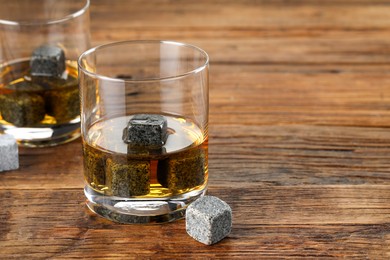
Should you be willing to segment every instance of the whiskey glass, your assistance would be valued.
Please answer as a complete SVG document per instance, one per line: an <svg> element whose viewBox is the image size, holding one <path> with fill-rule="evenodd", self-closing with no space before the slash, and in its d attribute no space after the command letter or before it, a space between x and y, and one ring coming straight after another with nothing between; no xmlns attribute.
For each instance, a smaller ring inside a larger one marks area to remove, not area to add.
<svg viewBox="0 0 390 260"><path fill-rule="evenodd" d="M51 146L70 141L80 136L80 115L79 94L77 78L77 60L81 53L90 48L89 15L89 0L20 0L16 1L0 0L0 132L11 134L17 139L19 145L32 147Z"/></svg>
<svg viewBox="0 0 390 260"><path fill-rule="evenodd" d="M83 147L85 188L84 192L87 198L87 206L94 212L110 220L122 223L161 223L183 218L188 205L206 192L208 177L208 108L209 104L208 83L208 73L209 59L206 52L192 45L169 41L125 41L99 46L83 53L79 59L79 77L81 100L81 131Z"/></svg>

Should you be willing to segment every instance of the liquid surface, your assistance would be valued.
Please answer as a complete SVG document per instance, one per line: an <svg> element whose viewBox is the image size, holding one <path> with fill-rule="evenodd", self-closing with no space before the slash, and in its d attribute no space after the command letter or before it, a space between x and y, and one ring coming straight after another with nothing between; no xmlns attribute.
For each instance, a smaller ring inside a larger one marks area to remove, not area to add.
<svg viewBox="0 0 390 260"><path fill-rule="evenodd" d="M87 137L87 143L111 153L128 154L128 144L122 141L123 130L132 117L133 116L125 116L123 117L118 117L96 123L89 129ZM168 137L162 150L161 154L177 152L179 150L199 145L203 142L204 137L200 128L192 122L183 118L166 116L168 128Z"/></svg>
<svg viewBox="0 0 390 260"><path fill-rule="evenodd" d="M84 140L84 173L86 182L92 189L105 195L129 198L131 197L162 198L182 194L190 191L203 189L207 185L208 173L208 140L199 127L189 120L183 118L164 115L167 121L168 129L168 136L164 145L160 148L133 147L122 140L123 131L132 116L119 117L99 122L90 127Z"/></svg>

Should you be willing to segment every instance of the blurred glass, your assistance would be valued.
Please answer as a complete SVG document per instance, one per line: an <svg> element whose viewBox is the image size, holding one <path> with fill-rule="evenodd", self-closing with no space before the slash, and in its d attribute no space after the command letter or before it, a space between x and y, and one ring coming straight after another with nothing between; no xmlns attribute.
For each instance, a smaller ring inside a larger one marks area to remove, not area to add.
<svg viewBox="0 0 390 260"><path fill-rule="evenodd" d="M18 141L20 145L34 147L55 145L73 140L80 135L79 98L77 76L77 60L80 54L90 47L89 18L89 0L20 0L16 1L0 0L0 131L13 135Z"/></svg>

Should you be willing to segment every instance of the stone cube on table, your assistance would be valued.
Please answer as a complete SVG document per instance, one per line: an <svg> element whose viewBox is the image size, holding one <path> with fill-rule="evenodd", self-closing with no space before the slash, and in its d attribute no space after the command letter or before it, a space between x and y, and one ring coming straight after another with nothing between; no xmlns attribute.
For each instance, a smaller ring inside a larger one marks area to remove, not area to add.
<svg viewBox="0 0 390 260"><path fill-rule="evenodd" d="M19 168L18 148L16 140L14 137L8 134L2 134L4 135L0 135L0 172L4 171L13 170Z"/></svg>
<svg viewBox="0 0 390 260"><path fill-rule="evenodd" d="M209 245L213 244L221 240L230 233L232 224L232 212L230 206L225 202L214 196L203 196L188 206L186 213L186 230L189 235L196 240L204 244Z"/></svg>

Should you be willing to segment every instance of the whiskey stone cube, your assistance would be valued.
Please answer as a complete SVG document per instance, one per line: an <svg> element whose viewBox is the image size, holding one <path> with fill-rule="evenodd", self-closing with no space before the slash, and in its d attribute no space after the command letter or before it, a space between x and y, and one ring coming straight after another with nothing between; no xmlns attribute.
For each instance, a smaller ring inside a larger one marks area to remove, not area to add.
<svg viewBox="0 0 390 260"><path fill-rule="evenodd" d="M33 124L37 123L42 120L44 116L42 108L42 98L38 97L43 93L44 88L41 86L31 82L27 81L21 81L16 83L7 85L3 88L3 92L9 94L0 94L0 114L2 114L3 119L18 126L24 126ZM30 111L30 104L33 106ZM15 102L19 102L16 105ZM31 97L31 100L28 98Z"/></svg>
<svg viewBox="0 0 390 260"><path fill-rule="evenodd" d="M57 122L66 122L71 120L78 116L80 113L79 89L74 87L70 87L66 88L47 91L45 95L46 110L47 114L48 114L56 118Z"/></svg>
<svg viewBox="0 0 390 260"><path fill-rule="evenodd" d="M56 118L57 123L67 122L75 118L80 115L80 107L79 92L78 88L69 88L56 91L49 91L45 96L46 106L46 110L48 114Z"/></svg>
<svg viewBox="0 0 390 260"><path fill-rule="evenodd" d="M64 52L61 48L54 46L40 46L33 51L32 56L30 63L31 73L34 76L61 76L64 71L66 66L65 63L65 57Z"/></svg>
<svg viewBox="0 0 390 260"><path fill-rule="evenodd" d="M157 177L159 182L163 187L168 188L174 193L179 192L183 190L190 189L203 184L205 180L205 170L206 156L204 150L200 148L196 148L183 153L178 153L178 154L167 159L159 161L157 169Z"/></svg>
<svg viewBox="0 0 390 260"><path fill-rule="evenodd" d="M14 84L11 84L4 87L7 89L8 89L21 92L36 92L40 93L43 92L44 89L45 88L40 85L24 80L25 81L21 81Z"/></svg>
<svg viewBox="0 0 390 260"><path fill-rule="evenodd" d="M1 160L0 161L0 172L9 170L13 170L19 168L18 149L17 143L15 138L12 136L8 134L2 134L4 135L0 135L0 156Z"/></svg>
<svg viewBox="0 0 390 260"><path fill-rule="evenodd" d="M44 118L45 114L45 105L44 100L42 96L34 93L26 92L20 92L16 91L16 92L9 94L3 95L0 99L1 104L0 111L2 118L6 121L19 127L30 126L34 125L40 122Z"/></svg>
<svg viewBox="0 0 390 260"><path fill-rule="evenodd" d="M152 156L152 157L161 155L162 154L166 154L166 148L164 147L152 147L136 146L128 145L127 148L127 155L132 155L132 157L137 159L140 158L145 158L145 156Z"/></svg>
<svg viewBox="0 0 390 260"><path fill-rule="evenodd" d="M77 78L72 76L73 75L67 75L67 78L47 76L31 76L30 79L31 82L39 85L43 87L44 89L49 90L56 90L60 88L62 88L74 86L78 86L78 80Z"/></svg>
<svg viewBox="0 0 390 260"><path fill-rule="evenodd" d="M186 211L186 230L189 235L196 240L204 244L209 245L219 242L231 232L232 220L232 212L230 206L225 202L214 196L203 196L191 204Z"/></svg>
<svg viewBox="0 0 390 260"><path fill-rule="evenodd" d="M166 140L167 134L167 121L165 117L160 115L150 114L139 114L132 117L128 123L128 125L123 131L123 136L122 138L124 142L132 145L139 146L160 147L164 145Z"/></svg>
<svg viewBox="0 0 390 260"><path fill-rule="evenodd" d="M51 116L55 117L57 123L69 122L75 118L80 114L80 104L79 95L78 80L74 76L68 75L67 79L55 77L39 76L32 76L31 79L34 83L41 85L46 90L44 96L46 108L46 113Z"/></svg>
<svg viewBox="0 0 390 260"><path fill-rule="evenodd" d="M84 169L85 179L89 185L96 189L100 189L105 186L105 180L106 182L105 173L105 169L106 159L102 152L96 149L94 149L84 144L83 153L84 165Z"/></svg>
<svg viewBox="0 0 390 260"><path fill-rule="evenodd" d="M149 161L140 161L134 160L130 161L126 160L121 161L119 160L107 159L106 171L107 179L107 185L111 193L110 195L121 197L140 196L148 194L150 190L150 165Z"/></svg>

